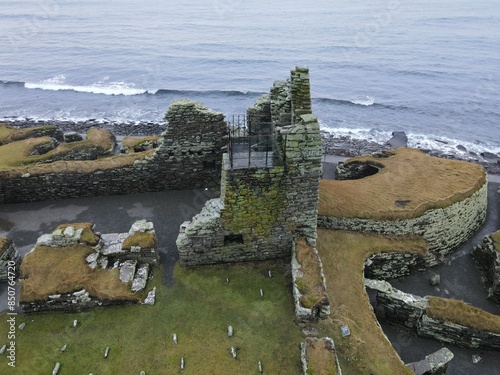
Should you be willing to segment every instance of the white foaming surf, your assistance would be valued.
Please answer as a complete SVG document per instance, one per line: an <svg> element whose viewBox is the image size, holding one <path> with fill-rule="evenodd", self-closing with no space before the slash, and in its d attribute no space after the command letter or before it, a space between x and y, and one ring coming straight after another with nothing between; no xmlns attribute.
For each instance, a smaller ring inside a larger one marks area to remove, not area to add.
<svg viewBox="0 0 500 375"><path fill-rule="evenodd" d="M66 75L58 75L51 78L35 83L25 83L24 86L29 89L37 89L55 91L64 91L62 90L107 95L125 95L127 96L145 94L147 90L135 88L135 84L121 81L109 81L109 76L97 82L90 85L71 85L66 83Z"/></svg>

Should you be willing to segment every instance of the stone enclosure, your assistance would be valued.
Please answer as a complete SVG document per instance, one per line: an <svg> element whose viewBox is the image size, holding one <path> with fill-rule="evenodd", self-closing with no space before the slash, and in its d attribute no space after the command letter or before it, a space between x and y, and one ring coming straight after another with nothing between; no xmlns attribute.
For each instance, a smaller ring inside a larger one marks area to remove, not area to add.
<svg viewBox="0 0 500 375"><path fill-rule="evenodd" d="M152 274L152 266L158 265L159 258L153 224L143 219L134 223L128 233L101 234L94 231L94 226L89 223L68 224L60 226L51 233L45 234L38 238L36 247L26 256L21 266L21 274L22 284L20 300L20 306L25 313L52 311L61 311L70 312L86 310L99 306L136 303L140 302L147 283ZM64 282L70 280L69 284Z"/></svg>

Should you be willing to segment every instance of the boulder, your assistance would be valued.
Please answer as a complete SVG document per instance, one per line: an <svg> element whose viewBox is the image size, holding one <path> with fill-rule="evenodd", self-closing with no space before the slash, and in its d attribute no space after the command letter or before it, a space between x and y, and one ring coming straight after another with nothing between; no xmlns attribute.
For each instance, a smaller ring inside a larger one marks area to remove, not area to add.
<svg viewBox="0 0 500 375"><path fill-rule="evenodd" d="M408 139L408 138L405 132L401 131L394 131L396 132L392 132L392 138L386 143L392 148L407 147Z"/></svg>

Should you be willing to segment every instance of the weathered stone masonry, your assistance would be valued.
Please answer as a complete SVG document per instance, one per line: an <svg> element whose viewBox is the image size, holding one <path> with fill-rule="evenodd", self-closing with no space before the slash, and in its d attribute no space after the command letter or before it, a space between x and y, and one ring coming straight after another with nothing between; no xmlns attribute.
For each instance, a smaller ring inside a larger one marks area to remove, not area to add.
<svg viewBox="0 0 500 375"><path fill-rule="evenodd" d="M412 254L383 253L372 256L367 262L365 271L369 277L387 279L401 276L417 270L423 270L440 263L444 257L470 238L473 233L482 225L486 217L487 207L487 181L481 188L469 197L448 207L429 210L419 217L411 219L403 219L391 221L387 220L381 221L366 219L318 216L318 226L330 229L349 230L382 234L394 236L403 235L422 235L427 242L429 254L422 258Z"/></svg>
<svg viewBox="0 0 500 375"><path fill-rule="evenodd" d="M500 258L499 243L493 238L499 238L500 234L500 230L494 234L485 236L480 244L474 247L472 254L477 263L484 273L488 290L488 298L500 304Z"/></svg>
<svg viewBox="0 0 500 375"><path fill-rule="evenodd" d="M218 188L220 180L222 147L226 145L227 128L223 114L209 109L201 104L186 100L172 102L166 115L169 125L160 139L160 147L137 156L135 161L128 156L120 156L92 161L60 161L49 164L53 172L47 173L47 165L42 169L35 166L18 168L14 170L0 172L0 203L22 202L77 197L134 193L135 192L158 191L174 189ZM120 163L121 158L129 158L130 162Z"/></svg>
<svg viewBox="0 0 500 375"><path fill-rule="evenodd" d="M484 348L500 350L500 334L458 324L446 321L440 321L432 318L426 312L429 305L428 297L420 297L402 292L394 288L388 283L384 281L370 280L366 279L364 284L368 287L377 291L377 307L378 313L383 315L385 319L408 329L414 330L419 336L432 338L442 342L465 347L474 348Z"/></svg>
<svg viewBox="0 0 500 375"><path fill-rule="evenodd" d="M187 266L225 262L261 260L290 256L293 236L305 237L311 244L315 243L317 220L318 189L321 172L321 139L319 131L319 125L315 116L303 113L294 117L297 123L286 126L276 123L277 148L275 152L280 154L272 167L230 169L229 156L225 153L221 183L221 197L208 202L200 214L196 215L191 222L185 222L182 226L177 242L181 264ZM292 81L289 87L310 85L307 70L299 69L299 74L292 73ZM271 101L271 106L260 106L265 111L278 107ZM286 114L272 114L268 118L285 118ZM304 89L296 94L309 96L309 91ZM301 103L311 99L302 99L297 98L294 100ZM287 109L294 107L290 104L279 107ZM307 112L302 105L301 112Z"/></svg>

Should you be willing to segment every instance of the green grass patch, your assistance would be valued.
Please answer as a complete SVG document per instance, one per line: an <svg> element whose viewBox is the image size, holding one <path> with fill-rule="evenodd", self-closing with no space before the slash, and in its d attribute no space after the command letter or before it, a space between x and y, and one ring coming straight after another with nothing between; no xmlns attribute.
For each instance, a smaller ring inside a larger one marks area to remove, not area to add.
<svg viewBox="0 0 500 375"><path fill-rule="evenodd" d="M426 244L424 240L419 238L399 237L391 237L353 232L318 229L317 248L322 261L326 280L328 294L330 298L331 317L318 323L320 335L334 338L342 372L351 375L381 374L388 375L413 374L410 370L405 366L385 336L377 322L364 287L363 278L364 262L366 258L373 254L384 252L404 252L415 253L423 255L426 251ZM343 338L339 328L344 325L348 325L352 335Z"/></svg>
<svg viewBox="0 0 500 375"><path fill-rule="evenodd" d="M426 211L450 206L469 197L480 189L487 181L486 174L483 168L478 164L429 156L417 149L401 148L391 152L395 155L384 158L375 158L371 156L365 156L349 159L346 163L360 162L365 163L380 164L384 167L380 172L365 178L353 180L320 180L318 215L325 216L374 219L379 220L393 220L413 218L421 216Z"/></svg>
<svg viewBox="0 0 500 375"><path fill-rule="evenodd" d="M148 249L156 247L157 240L156 236L150 232L136 232L125 239L121 248L125 250L130 250L132 246L138 246L144 249Z"/></svg>
<svg viewBox="0 0 500 375"><path fill-rule="evenodd" d="M429 302L429 306L426 310L427 315L432 318L437 320L459 324L465 326L500 334L500 316L495 315L478 308L472 306L460 300L448 299L433 296L428 298Z"/></svg>
<svg viewBox="0 0 500 375"><path fill-rule="evenodd" d="M258 361L262 361L265 374L297 375L301 373L299 344L303 339L303 335L294 323L293 299L290 292L291 278L288 264L274 261L256 264L245 264L187 269L176 267L174 271L174 286L167 287L161 283L159 269L155 268L151 287L157 285L156 302L154 306L141 305L108 307L87 312L71 314L55 313L25 316L17 315L17 325L26 320L26 329L17 332L17 361L15 370L7 366L7 360L0 361L0 374L50 374L56 362L62 363L59 375L72 374L138 374L141 370L149 374L180 374L180 358L185 357L186 367L182 374L210 375L239 374L258 374ZM4 313L0 318L0 346L7 336L7 317ZM234 360L230 353L230 346L238 347L238 360ZM227 328L230 324L235 328L233 338L227 338ZM106 346L110 347L109 357L104 360L103 355ZM178 335L178 345L172 342L172 333ZM78 319L79 325L75 330L71 326L74 319ZM68 350L60 354L60 348L66 344ZM273 278L266 277L268 269L272 270ZM259 288L264 290L264 297L260 297Z"/></svg>
<svg viewBox="0 0 500 375"><path fill-rule="evenodd" d="M324 340L316 341L307 339L306 342L308 346L307 347L306 356L308 364L308 368L307 375L337 375L337 364L336 366L334 351L329 350L326 346Z"/></svg>

